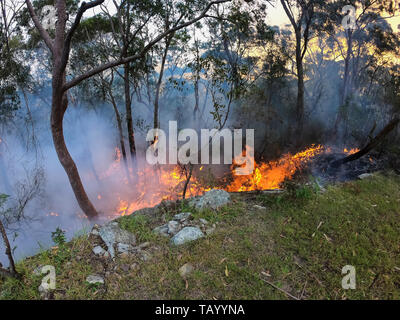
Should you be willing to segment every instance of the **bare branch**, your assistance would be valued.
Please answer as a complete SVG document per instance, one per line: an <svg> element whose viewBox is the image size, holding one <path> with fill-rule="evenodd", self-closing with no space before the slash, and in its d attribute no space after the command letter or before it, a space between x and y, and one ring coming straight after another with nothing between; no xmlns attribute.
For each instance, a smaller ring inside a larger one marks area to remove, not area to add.
<svg viewBox="0 0 400 320"><path fill-rule="evenodd" d="M52 53L54 52L54 43L47 31L45 30L40 22L38 17L35 12L30 0L24 0L27 5L29 12L34 23L42 38Z"/></svg>

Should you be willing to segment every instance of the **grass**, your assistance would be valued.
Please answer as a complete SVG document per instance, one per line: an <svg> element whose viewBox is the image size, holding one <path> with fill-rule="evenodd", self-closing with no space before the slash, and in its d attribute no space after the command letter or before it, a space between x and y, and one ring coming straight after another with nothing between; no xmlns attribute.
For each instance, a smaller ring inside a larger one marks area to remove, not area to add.
<svg viewBox="0 0 400 320"><path fill-rule="evenodd" d="M301 188L292 188L284 195L234 195L232 204L218 211L209 210L200 212L184 207L185 211L191 211L196 219L203 218L212 223L218 223L216 232L205 238L181 247L170 247L168 239L152 234L152 228L161 224L159 216L156 224L150 217L140 215L121 218L119 222L122 227L136 234L139 243L149 241L154 244L151 253L153 258L145 263L135 256L117 258L114 263L96 260L91 253L91 244L84 235L69 243L62 249L46 251L18 263L17 268L24 276L22 281L9 279L0 283L0 296L4 299L39 299L38 289L42 276L33 275L33 270L40 265L50 264L56 266L57 288L53 298L62 299L289 299L286 295L264 282L263 278L297 297L305 299L400 299L400 178L393 174L381 174L369 179L328 187L325 193L320 192L312 184ZM345 290L341 288L342 268L349 264L356 268L356 290ZM102 269L108 273L105 287L92 287L85 283L86 276ZM178 273L179 268L188 261L194 265L195 271L184 280ZM137 262L140 269L125 268ZM170 212L162 219L167 220L175 213ZM257 205L266 206L265 210L253 207Z"/></svg>

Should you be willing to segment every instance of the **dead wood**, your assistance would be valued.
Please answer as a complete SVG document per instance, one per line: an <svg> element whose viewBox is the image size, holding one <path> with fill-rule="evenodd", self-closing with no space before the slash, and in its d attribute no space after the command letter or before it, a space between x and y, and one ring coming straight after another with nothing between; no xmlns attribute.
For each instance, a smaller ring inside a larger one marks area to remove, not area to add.
<svg viewBox="0 0 400 320"><path fill-rule="evenodd" d="M396 117L373 139L362 149L358 152L351 155L342 159L337 160L331 163L332 168L333 167L339 167L344 164L349 162L354 161L362 157L367 154L379 145L392 131L396 128L400 121L400 117Z"/></svg>

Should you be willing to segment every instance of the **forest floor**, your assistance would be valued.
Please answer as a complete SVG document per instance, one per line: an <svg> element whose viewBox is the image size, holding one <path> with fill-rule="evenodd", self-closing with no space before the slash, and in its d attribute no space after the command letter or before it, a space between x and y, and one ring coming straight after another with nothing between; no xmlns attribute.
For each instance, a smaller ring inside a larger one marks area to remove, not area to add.
<svg viewBox="0 0 400 320"><path fill-rule="evenodd" d="M177 212L190 210L195 218L203 218L212 223L218 223L214 233L204 238L182 246L171 246L167 238L153 234L152 229L159 224L160 216L143 214L124 217L118 220L121 227L134 233L139 243L150 242L153 246L149 260L144 261L133 255L118 256L114 260L95 257L90 237L82 235L70 242L19 262L16 269L23 275L22 280L8 279L0 283L0 299L40 299L38 288L44 275L35 275L34 270L43 265L54 265L56 270L56 289L50 296L55 299L294 299L400 299L400 177L392 173L382 173L361 181L356 181L330 186L323 192L313 185L304 186L280 195L250 194L234 194L230 205L217 211L198 212L190 208L183 208L179 211L162 213L170 217ZM356 290L346 290L342 289L342 268L347 265L355 266L356 273ZM105 285L92 285L84 280L92 273L105 273ZM185 263L191 263L195 269L183 279L178 271Z"/></svg>

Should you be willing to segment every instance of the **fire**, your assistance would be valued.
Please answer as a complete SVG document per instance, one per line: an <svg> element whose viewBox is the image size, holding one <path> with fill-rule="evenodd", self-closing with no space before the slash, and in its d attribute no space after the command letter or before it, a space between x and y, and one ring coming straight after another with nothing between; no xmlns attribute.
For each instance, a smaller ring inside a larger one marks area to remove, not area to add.
<svg viewBox="0 0 400 320"><path fill-rule="evenodd" d="M360 149L356 148L350 149L350 150L346 148L342 151L348 155L351 155L356 153L360 151Z"/></svg>
<svg viewBox="0 0 400 320"><path fill-rule="evenodd" d="M122 166L121 155L116 148L116 158L114 162L106 172L102 175L102 179L113 177L114 178L116 174L120 175L119 181L125 181L126 185L121 183L121 192L115 193L111 195L112 198L107 200L107 195L103 193L98 195L98 200L105 206L115 205L113 207L103 208L103 211L111 212L115 215L121 216L128 215L135 211L143 208L152 207L164 200L176 200L182 198L183 190L189 173L189 169L178 166L164 166L146 167L138 172L136 176L131 175L130 180L133 180L128 184L126 177L126 170L121 170ZM281 188L284 181L293 177L296 172L318 155L333 152L332 147L326 147L319 145L312 145L311 147L294 155L290 153L285 154L278 160L267 162L254 163L254 171L249 175L235 175L233 174L238 167L235 163L231 166L231 170L230 174L233 178L233 182L222 188L229 192L241 192L259 190L272 190ZM200 166L195 170L198 174L193 174L187 189L186 196L187 198L203 194L211 189L204 183L199 180L204 167ZM358 149L349 149L345 148L342 152L346 154L352 154L358 152ZM116 198L117 204L113 202Z"/></svg>
<svg viewBox="0 0 400 320"><path fill-rule="evenodd" d="M238 192L260 190L271 190L280 188L285 179L290 179L301 166L309 161L317 155L322 153L324 150L323 146L313 146L306 150L293 155L289 153L285 155L278 160L265 163L255 164L255 168L252 174L247 176L234 176L234 181L225 189L230 192Z"/></svg>

